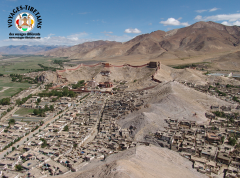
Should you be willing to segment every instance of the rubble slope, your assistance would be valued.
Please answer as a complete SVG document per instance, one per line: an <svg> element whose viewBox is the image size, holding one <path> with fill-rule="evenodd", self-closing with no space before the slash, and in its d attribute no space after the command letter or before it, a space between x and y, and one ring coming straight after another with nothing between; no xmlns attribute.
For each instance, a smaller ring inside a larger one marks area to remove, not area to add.
<svg viewBox="0 0 240 178"><path fill-rule="evenodd" d="M209 110L211 105L218 105L223 106L232 105L229 103L221 100L217 98L195 90L175 81L173 82L169 82L159 85L152 90L155 90L148 94L147 102L151 104L147 111L146 109L143 111L134 112L130 114L125 118L119 119L118 124L124 128L128 128L131 126L136 127L133 133L136 141L145 141L145 136L151 132L155 132L159 130L164 130L165 123L164 119L172 118L175 119L191 121L195 121L198 123L206 123L207 119L204 114Z"/></svg>
<svg viewBox="0 0 240 178"><path fill-rule="evenodd" d="M108 178L112 177L117 178L149 178L164 177L173 178L177 177L181 178L194 178L207 177L199 173L196 170L192 169L192 163L186 159L182 157L177 153L167 149L158 147L152 145L148 146L139 145L135 148L132 148L123 152L110 156L103 162L100 161L96 163L89 164L82 168L79 172L73 173L67 175L68 177L77 178L88 178L93 177L104 178ZM60 176L56 176L56 178L62 178L67 176L65 174Z"/></svg>

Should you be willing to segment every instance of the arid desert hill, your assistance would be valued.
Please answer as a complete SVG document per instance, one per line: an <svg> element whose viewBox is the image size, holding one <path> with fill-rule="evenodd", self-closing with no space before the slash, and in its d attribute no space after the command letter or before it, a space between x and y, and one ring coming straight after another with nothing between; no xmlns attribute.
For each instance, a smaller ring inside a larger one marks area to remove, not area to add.
<svg viewBox="0 0 240 178"><path fill-rule="evenodd" d="M123 128L129 129L131 127L137 128L133 132L133 136L136 141L146 141L145 137L150 131L154 133L159 130L163 130L166 125L164 120L167 118L190 121L195 121L200 124L201 123L207 123L207 118L205 117L205 113L210 111L210 107L213 105L226 106L233 105L225 101L219 99L215 97L195 90L191 88L187 87L182 84L178 82L174 81L175 82L168 82L160 84L150 91L148 91L148 96L144 101L149 104L149 107L132 113L123 118L118 120L118 124Z"/></svg>
<svg viewBox="0 0 240 178"><path fill-rule="evenodd" d="M101 59L132 56L141 55L146 55L152 59L179 59L219 52L229 51L238 49L240 44L240 27L236 26L227 26L217 23L209 21L211 22L198 22L190 26L179 29L172 30L167 32L159 30L148 34L142 34L127 42L123 43L105 41L101 41L89 42L63 49L56 49L52 50L42 53L46 56L50 56L67 57L71 59L79 59L84 60L95 59L93 60Z"/></svg>
<svg viewBox="0 0 240 178"><path fill-rule="evenodd" d="M239 66L240 68L240 51L235 51L237 52L232 52L228 54L223 55L213 59L205 60L210 62L212 63L211 66L213 70L222 70L222 69L230 71L238 71L240 70Z"/></svg>
<svg viewBox="0 0 240 178"><path fill-rule="evenodd" d="M51 50L47 52L40 53L38 54L43 54L46 56L66 57L68 57L72 59L78 59L79 56L85 56L90 59L98 55L101 52L96 49L103 48L108 48L115 45L119 44L123 44L122 43L113 41L106 41L98 40L100 41L87 42L73 46L66 48L59 48ZM94 51L91 53L89 53L89 51Z"/></svg>
<svg viewBox="0 0 240 178"><path fill-rule="evenodd" d="M67 174L67 178L68 177L77 178L90 178L94 177L101 178L138 178L154 178L158 177L171 178L181 177L188 178L205 178L206 176L198 172L192 168L191 162L186 159L182 157L177 153L167 149L158 147L152 145L148 146L139 145L135 148L132 148L123 152L109 156L106 160L88 164L82 168L79 172ZM66 175L59 175L61 176L56 176L56 178L65 178Z"/></svg>

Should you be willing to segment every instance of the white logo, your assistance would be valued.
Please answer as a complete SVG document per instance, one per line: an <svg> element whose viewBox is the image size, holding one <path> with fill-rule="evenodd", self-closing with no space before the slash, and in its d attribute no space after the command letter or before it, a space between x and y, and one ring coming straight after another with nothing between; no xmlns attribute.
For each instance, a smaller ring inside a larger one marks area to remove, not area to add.
<svg viewBox="0 0 240 178"><path fill-rule="evenodd" d="M35 24L35 20L33 16L32 14L31 16L31 14L27 12L23 12L23 13L18 14L15 20L15 25L17 29L21 32L29 32L34 28Z"/></svg>

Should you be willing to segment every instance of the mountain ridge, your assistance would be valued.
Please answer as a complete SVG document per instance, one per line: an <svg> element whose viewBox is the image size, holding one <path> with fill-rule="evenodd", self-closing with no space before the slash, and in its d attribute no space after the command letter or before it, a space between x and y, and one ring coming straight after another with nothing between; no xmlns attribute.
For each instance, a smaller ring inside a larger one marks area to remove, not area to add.
<svg viewBox="0 0 240 178"><path fill-rule="evenodd" d="M18 54L33 54L41 52L43 52L57 48L61 47L60 46L52 45L30 45L32 46L28 45L10 45L8 46L4 46L0 47L0 55ZM63 48L67 46L61 46Z"/></svg>
<svg viewBox="0 0 240 178"><path fill-rule="evenodd" d="M150 55L150 58L165 58L170 56L170 58L179 58L192 56L198 54L210 53L214 52L232 50L239 46L240 46L240 27L236 26L227 26L213 22L205 22L201 21L187 27L172 30L167 32L159 30L150 33L144 34L139 35L132 39L124 43L117 42L113 41L98 41L88 42L70 47L69 48L48 50L50 51L40 53L46 56L50 56L67 57L70 59L82 59L86 60L98 58L109 58L122 56L141 55Z"/></svg>

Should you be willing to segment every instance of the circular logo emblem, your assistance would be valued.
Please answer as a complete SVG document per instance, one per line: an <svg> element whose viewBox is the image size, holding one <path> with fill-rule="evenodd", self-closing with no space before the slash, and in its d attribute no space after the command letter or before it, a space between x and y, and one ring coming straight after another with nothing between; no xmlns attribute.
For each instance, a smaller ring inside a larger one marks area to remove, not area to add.
<svg viewBox="0 0 240 178"><path fill-rule="evenodd" d="M34 28L35 24L35 20L33 16L32 14L31 16L31 14L27 12L22 12L24 13L20 13L16 16L15 23L16 28L21 32L29 32Z"/></svg>

